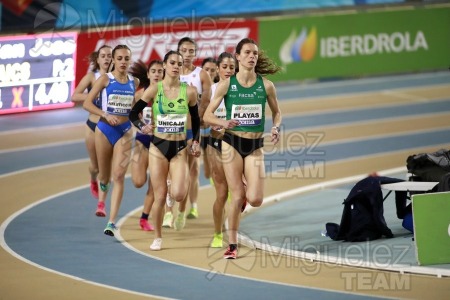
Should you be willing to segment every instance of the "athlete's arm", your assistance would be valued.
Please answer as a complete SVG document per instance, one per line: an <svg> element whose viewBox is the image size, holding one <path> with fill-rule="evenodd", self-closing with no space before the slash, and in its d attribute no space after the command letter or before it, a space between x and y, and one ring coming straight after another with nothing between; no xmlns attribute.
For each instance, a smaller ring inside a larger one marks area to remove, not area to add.
<svg viewBox="0 0 450 300"><path fill-rule="evenodd" d="M202 86L202 92L200 101L199 114L201 119L202 119L206 109L209 104L211 97L211 87L212 83L211 79L209 75L205 70L201 70L200 75L201 82Z"/></svg>
<svg viewBox="0 0 450 300"><path fill-rule="evenodd" d="M94 73L90 72L84 76L79 83L75 89L73 94L72 95L71 101L77 103L84 102L84 101L87 97L88 93L84 91L89 88L92 84L95 78Z"/></svg>
<svg viewBox="0 0 450 300"><path fill-rule="evenodd" d="M97 115L101 117L107 118L107 113L103 111L99 108L93 103L94 101L102 90L109 84L109 77L105 74L104 74L97 79L94 84L83 103L83 108L93 114Z"/></svg>
<svg viewBox="0 0 450 300"><path fill-rule="evenodd" d="M152 129L151 126L147 126L139 117L139 116L142 112L144 108L148 106L148 103L152 102L157 92L157 87L156 85L152 85L144 91L143 95L142 93L142 98L135 103L131 110L129 114L129 118L133 125L136 127L142 132L146 134L151 133Z"/></svg>
<svg viewBox="0 0 450 300"><path fill-rule="evenodd" d="M209 125L222 127L228 129L238 126L239 122L235 120L222 120L216 117L214 113L219 106L222 100L226 94L230 83L230 79L226 79L219 82L215 91L213 98L211 99L210 103L206 109L204 116L204 121Z"/></svg>
<svg viewBox="0 0 450 300"><path fill-rule="evenodd" d="M200 136L200 120L199 111L197 103L197 93L196 88L188 86L190 87L187 88L187 92L189 107L189 112L191 116L191 124L193 135L193 140L199 142Z"/></svg>
<svg viewBox="0 0 450 300"><path fill-rule="evenodd" d="M281 113L278 102L276 92L274 85L271 81L264 78L264 85L266 90L267 96L267 101L270 109L272 113L272 118L273 126L271 130L271 135L272 141L275 145L279 141L280 127L282 119Z"/></svg>

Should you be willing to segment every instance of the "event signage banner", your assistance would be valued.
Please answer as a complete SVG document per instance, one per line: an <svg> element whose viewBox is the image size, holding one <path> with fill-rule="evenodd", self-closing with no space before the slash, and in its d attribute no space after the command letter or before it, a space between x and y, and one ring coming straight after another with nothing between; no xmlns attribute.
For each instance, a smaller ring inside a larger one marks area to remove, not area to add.
<svg viewBox="0 0 450 300"><path fill-rule="evenodd" d="M9 36L0 37L0 115L4 114L61 108L74 106L70 99L73 91L76 55L76 33L60 33L35 35Z"/></svg>
<svg viewBox="0 0 450 300"><path fill-rule="evenodd" d="M89 54L103 45L110 45L112 48L119 44L125 44L131 49L133 61L141 60L147 64L154 59L162 60L165 54L170 50L177 50L177 45L179 40L184 37L190 37L196 42L197 46L196 60L195 64L200 65L204 58L211 57L217 58L222 52L227 51L233 53L237 43L242 39L248 37L258 40L258 29L256 20L249 20L243 21L234 19L230 19L226 21L218 21L210 19L206 19L199 22L193 23L188 23L183 20L174 20L149 26L128 28L129 27L118 27L113 30L102 28L93 29L88 32L81 32L78 37L77 70L76 78L77 82L85 75L88 68L87 63L85 59Z"/></svg>
<svg viewBox="0 0 450 300"><path fill-rule="evenodd" d="M416 256L419 265L446 264L450 264L450 192L443 192L439 193L434 193L413 195L412 202L414 230L414 239L416 246Z"/></svg>
<svg viewBox="0 0 450 300"><path fill-rule="evenodd" d="M276 81L281 81L314 78L323 78L346 77L446 69L450 66L450 5L438 7L410 8L391 10L378 10L356 11L349 13L323 14L311 16L300 16L292 18L275 19L268 19L260 21L260 47L285 70L281 73L270 78Z"/></svg>

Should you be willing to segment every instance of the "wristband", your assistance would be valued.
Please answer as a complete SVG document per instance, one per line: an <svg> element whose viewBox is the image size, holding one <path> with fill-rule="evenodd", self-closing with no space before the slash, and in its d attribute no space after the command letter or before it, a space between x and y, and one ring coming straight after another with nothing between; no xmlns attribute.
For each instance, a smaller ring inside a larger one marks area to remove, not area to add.
<svg viewBox="0 0 450 300"><path fill-rule="evenodd" d="M142 130L143 127L147 125L146 124L140 120L139 121L137 126L139 130Z"/></svg>
<svg viewBox="0 0 450 300"><path fill-rule="evenodd" d="M276 126L273 126L272 129L276 129L278 133L279 131L280 133L280 127Z"/></svg>

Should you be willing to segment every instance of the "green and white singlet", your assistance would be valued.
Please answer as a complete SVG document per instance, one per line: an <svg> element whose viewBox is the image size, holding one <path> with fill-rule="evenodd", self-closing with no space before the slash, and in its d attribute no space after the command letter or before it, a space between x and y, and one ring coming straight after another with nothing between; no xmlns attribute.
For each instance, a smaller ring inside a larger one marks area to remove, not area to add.
<svg viewBox="0 0 450 300"><path fill-rule="evenodd" d="M154 133L159 133L180 134L186 132L187 124L187 115L189 112L187 92L187 84L181 82L179 93L176 99L168 99L164 94L162 82L161 80L158 84L158 88L157 95L152 106L155 125Z"/></svg>
<svg viewBox="0 0 450 300"><path fill-rule="evenodd" d="M246 88L240 85L235 75L230 77L230 84L227 93L224 98L226 110L226 119L229 120L233 119L237 120L241 123L232 129L233 131L254 132L264 132L265 116L265 106L267 99L267 95L262 77L258 74L255 84L251 87Z"/></svg>

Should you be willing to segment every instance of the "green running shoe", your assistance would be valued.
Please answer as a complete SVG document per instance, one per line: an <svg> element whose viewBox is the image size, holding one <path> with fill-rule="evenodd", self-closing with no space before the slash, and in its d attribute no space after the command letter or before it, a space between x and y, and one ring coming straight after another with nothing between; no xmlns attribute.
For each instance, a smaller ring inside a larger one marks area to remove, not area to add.
<svg viewBox="0 0 450 300"><path fill-rule="evenodd" d="M118 229L115 225L114 223L110 222L108 222L106 228L104 230L104 234L111 236L114 236Z"/></svg>

